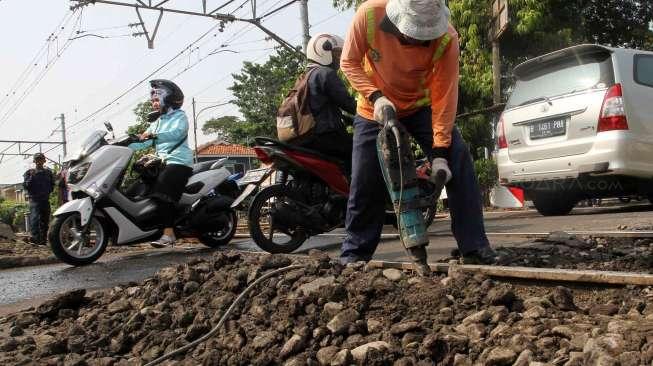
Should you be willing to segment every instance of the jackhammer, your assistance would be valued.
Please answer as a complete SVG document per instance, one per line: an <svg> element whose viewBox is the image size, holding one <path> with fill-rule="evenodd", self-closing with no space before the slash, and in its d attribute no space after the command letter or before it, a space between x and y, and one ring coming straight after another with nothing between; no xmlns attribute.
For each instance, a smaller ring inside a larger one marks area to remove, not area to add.
<svg viewBox="0 0 653 366"><path fill-rule="evenodd" d="M384 107L383 112L382 128L377 138L377 152L383 176L396 214L401 242L414 264L417 273L423 277L431 273L427 263L426 245L430 244L422 212L423 208L432 206L437 201L445 184L446 178L446 172L442 171L435 172L434 178L435 189L433 194L427 197L421 196L415 168L415 158L411 147L409 134L402 124L397 119L395 110L391 107Z"/></svg>

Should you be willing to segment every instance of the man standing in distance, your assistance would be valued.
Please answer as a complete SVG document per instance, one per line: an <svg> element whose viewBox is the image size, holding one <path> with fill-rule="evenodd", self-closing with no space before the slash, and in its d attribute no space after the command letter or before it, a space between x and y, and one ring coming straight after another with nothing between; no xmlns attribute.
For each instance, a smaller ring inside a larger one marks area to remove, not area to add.
<svg viewBox="0 0 653 366"><path fill-rule="evenodd" d="M24 187L28 194L30 207L30 220L31 242L40 245L46 244L51 208L50 209L49 197L54 188L55 181L53 173L49 168L45 167L46 158L43 153L35 153L34 158L35 168L27 170L24 174Z"/></svg>

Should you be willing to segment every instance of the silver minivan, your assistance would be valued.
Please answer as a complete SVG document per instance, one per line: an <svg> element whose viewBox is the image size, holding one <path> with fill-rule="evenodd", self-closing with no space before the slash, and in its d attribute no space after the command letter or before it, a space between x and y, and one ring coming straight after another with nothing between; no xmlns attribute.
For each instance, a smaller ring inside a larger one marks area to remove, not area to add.
<svg viewBox="0 0 653 366"><path fill-rule="evenodd" d="M578 201L591 198L637 195L653 198L653 52L606 47L598 45L579 45L535 58L518 65L514 70L516 81L509 100L497 126L497 158L501 185L522 188L542 215L564 215L569 213Z"/></svg>

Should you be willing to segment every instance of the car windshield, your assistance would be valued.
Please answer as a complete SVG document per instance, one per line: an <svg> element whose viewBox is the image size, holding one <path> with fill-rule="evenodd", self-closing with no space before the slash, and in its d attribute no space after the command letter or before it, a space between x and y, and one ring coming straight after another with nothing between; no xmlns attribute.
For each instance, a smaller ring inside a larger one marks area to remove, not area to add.
<svg viewBox="0 0 653 366"><path fill-rule="evenodd" d="M591 56L568 58L546 63L524 71L518 77L506 108L512 108L524 105L545 101L555 97L593 89L603 89L614 84L611 58L605 55L599 56Z"/></svg>

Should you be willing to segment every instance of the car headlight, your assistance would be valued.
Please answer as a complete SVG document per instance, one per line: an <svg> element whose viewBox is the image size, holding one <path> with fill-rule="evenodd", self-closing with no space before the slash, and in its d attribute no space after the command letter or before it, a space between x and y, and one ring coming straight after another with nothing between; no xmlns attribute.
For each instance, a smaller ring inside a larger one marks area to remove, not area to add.
<svg viewBox="0 0 653 366"><path fill-rule="evenodd" d="M68 183L72 184L76 184L80 182L85 176L90 168L91 162L87 162L73 168L69 171L68 179Z"/></svg>

